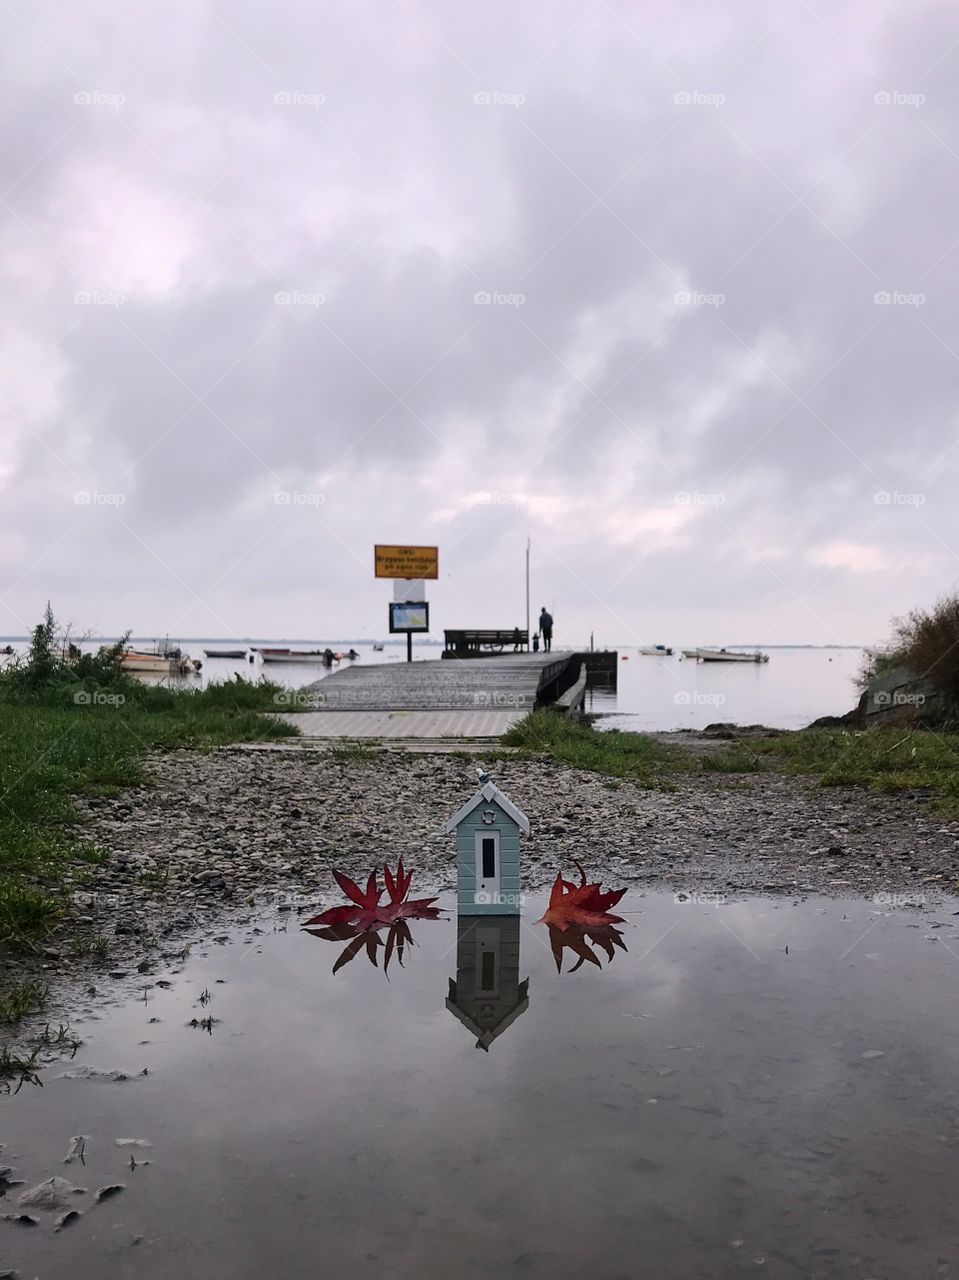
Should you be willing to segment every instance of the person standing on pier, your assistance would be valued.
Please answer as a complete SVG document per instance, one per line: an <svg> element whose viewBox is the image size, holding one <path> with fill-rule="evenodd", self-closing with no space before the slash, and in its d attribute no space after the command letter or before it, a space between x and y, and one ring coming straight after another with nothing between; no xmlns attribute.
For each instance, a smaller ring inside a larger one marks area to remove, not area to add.
<svg viewBox="0 0 959 1280"><path fill-rule="evenodd" d="M551 615L543 605L539 618L539 628L543 641L544 651L547 652L551 651L551 646L553 626L553 619Z"/></svg>

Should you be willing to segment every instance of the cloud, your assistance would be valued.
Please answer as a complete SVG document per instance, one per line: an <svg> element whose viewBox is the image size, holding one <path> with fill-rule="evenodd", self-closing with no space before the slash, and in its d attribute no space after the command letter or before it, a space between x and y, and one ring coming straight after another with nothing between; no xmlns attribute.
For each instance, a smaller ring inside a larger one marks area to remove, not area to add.
<svg viewBox="0 0 959 1280"><path fill-rule="evenodd" d="M63 613L106 629L355 634L381 624L383 597L368 568L373 541L439 542L446 575L435 585L434 618L463 617L509 573L532 534L535 591L606 641L726 629L766 640L863 640L884 634L887 619L955 582L957 287L955 126L959 19L943 6L841 3L824 14L800 6L771 23L767 6L748 0L729 14L702 2L643 24L623 5L471 13L428 2L328 11L288 0L268 14L247 3L220 14L183 5L157 16L82 0L65 14L42 4L7 19L12 66L0 102L19 125L3 142L0 325L0 631L23 631L50 595ZM277 508L276 491L323 492L323 504ZM78 491L124 495L123 505L75 504ZM875 493L921 494L924 501L877 503ZM516 621L515 596L498 604L504 626Z"/></svg>

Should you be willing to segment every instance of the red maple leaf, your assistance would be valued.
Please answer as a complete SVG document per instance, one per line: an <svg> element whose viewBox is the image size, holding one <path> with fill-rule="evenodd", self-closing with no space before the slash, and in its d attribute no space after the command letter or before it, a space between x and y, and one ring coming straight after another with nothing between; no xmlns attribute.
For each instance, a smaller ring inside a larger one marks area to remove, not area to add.
<svg viewBox="0 0 959 1280"><path fill-rule="evenodd" d="M558 873L552 889L547 909L543 917L536 923L544 923L562 932L575 925L587 928L604 926L622 922L623 918L610 913L609 909L617 904L626 892L626 888L603 892L599 883L588 884L585 872L580 863L574 862L582 879L578 886L566 880Z"/></svg>
<svg viewBox="0 0 959 1280"><path fill-rule="evenodd" d="M384 878L390 901L386 903L380 903L381 890L377 881L377 867L371 871L364 891L350 877L334 869L332 873L337 883L354 905L344 905L331 908L304 922L306 926L347 924L365 928L376 928L406 918L437 918L439 909L431 906L437 896L414 900L406 899L414 873L405 871L400 857L395 874L384 864Z"/></svg>
<svg viewBox="0 0 959 1280"><path fill-rule="evenodd" d="M385 944L377 930L387 926L381 925L371 928L364 928L349 924L336 924L325 927L306 929L312 936L332 941L347 941L348 945L344 948L333 967L334 974L353 959L365 948L367 956L374 967L378 967L377 957L380 949L385 946L383 972L387 976L392 957L395 952L399 965L403 967L405 946L415 946L407 921L401 918L389 926Z"/></svg>
<svg viewBox="0 0 959 1280"><path fill-rule="evenodd" d="M562 972L563 949L569 949L580 958L568 972L574 972L587 961L602 968L600 961L589 943L594 943L602 949L612 962L615 946L627 951L622 933L611 923L600 926L587 927L571 924L562 929L554 924L549 924L549 937L551 949L558 972Z"/></svg>

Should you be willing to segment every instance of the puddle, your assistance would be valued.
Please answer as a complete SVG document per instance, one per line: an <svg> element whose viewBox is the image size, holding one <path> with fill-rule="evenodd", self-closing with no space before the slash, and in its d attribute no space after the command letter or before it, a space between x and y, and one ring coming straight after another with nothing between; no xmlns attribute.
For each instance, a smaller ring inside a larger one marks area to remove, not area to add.
<svg viewBox="0 0 959 1280"><path fill-rule="evenodd" d="M882 912L866 902L757 900L722 905L631 893L618 905L621 938L569 936L556 961L537 900L519 917L410 921L405 947L375 948L376 968L362 945L333 973L350 941L317 938L291 925L244 945L211 945L120 1004L91 1006L70 1022L84 1042L74 1059L45 1069L43 1086L0 1098L1 1214L32 1214L37 1224L0 1220L0 1273L11 1267L25 1280L74 1276L253 1280L320 1275L383 1278L599 1275L603 1277L861 1276L869 1280L954 1275L959 1246L954 1188L959 1108L959 920L951 910ZM58 1211L20 1208L19 1196L54 1177L86 1191L55 1189Z"/></svg>

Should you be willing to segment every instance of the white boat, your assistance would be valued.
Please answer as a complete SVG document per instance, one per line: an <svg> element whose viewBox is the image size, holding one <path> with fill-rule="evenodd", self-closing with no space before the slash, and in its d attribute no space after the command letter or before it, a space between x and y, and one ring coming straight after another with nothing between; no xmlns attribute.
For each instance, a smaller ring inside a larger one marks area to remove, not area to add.
<svg viewBox="0 0 959 1280"><path fill-rule="evenodd" d="M331 665L336 656L329 650L299 651L290 649L268 648L261 648L257 650L263 663L303 663Z"/></svg>
<svg viewBox="0 0 959 1280"><path fill-rule="evenodd" d="M769 661L768 655L759 651L751 652L733 652L722 649L699 649L695 651L698 659L705 662L729 662L752 663L765 663Z"/></svg>
<svg viewBox="0 0 959 1280"><path fill-rule="evenodd" d="M699 655L699 649L684 649L681 651L684 658L693 659L698 659Z"/></svg>
<svg viewBox="0 0 959 1280"><path fill-rule="evenodd" d="M155 643L152 649L142 649L128 648L121 653L119 663L120 669L129 672L168 675L186 675L198 672L202 664L185 655L178 646L166 639Z"/></svg>
<svg viewBox="0 0 959 1280"><path fill-rule="evenodd" d="M384 646L383 642L373 642L372 647L373 651L379 652L384 650Z"/></svg>
<svg viewBox="0 0 959 1280"><path fill-rule="evenodd" d="M637 651L639 655L648 656L672 656L673 652L672 648L661 645L649 646L639 647Z"/></svg>

